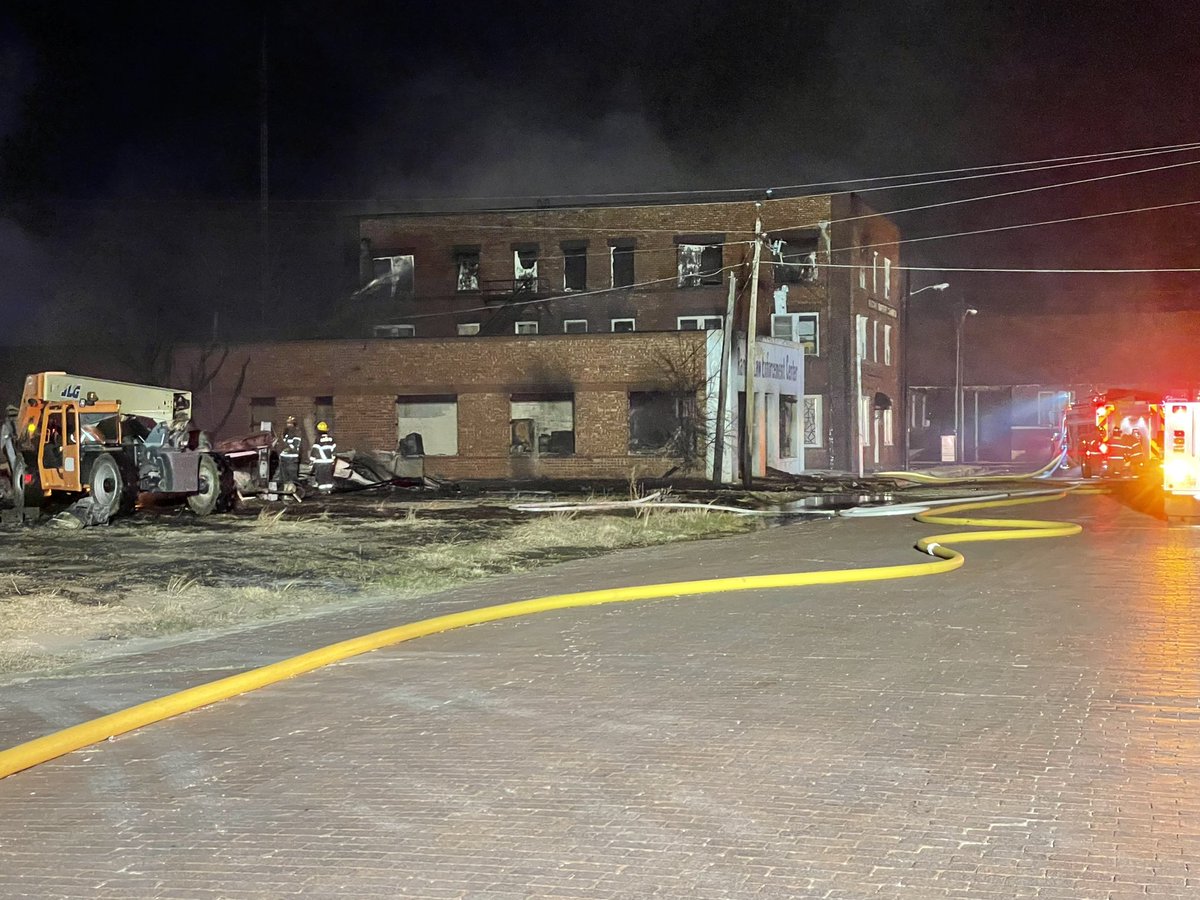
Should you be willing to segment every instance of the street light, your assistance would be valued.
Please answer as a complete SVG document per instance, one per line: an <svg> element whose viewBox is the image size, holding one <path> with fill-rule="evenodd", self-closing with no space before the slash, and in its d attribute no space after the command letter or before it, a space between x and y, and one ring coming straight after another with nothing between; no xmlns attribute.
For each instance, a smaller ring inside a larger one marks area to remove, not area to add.
<svg viewBox="0 0 1200 900"><path fill-rule="evenodd" d="M963 310L958 321L956 332L956 370L955 393L955 456L956 462L963 462L962 444L965 415L963 388L963 371L961 347L963 327L967 318L978 314L978 309L968 307Z"/></svg>
<svg viewBox="0 0 1200 900"><path fill-rule="evenodd" d="M910 292L909 295L911 297L922 292L928 290L943 291L950 287L949 283L944 282L937 284L929 285Z"/></svg>

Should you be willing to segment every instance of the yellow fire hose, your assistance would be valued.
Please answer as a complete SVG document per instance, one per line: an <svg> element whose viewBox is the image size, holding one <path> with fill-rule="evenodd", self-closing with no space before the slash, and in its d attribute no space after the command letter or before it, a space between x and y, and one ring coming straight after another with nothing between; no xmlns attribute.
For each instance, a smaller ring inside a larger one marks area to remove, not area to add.
<svg viewBox="0 0 1200 900"><path fill-rule="evenodd" d="M917 520L931 524L982 527L1002 530L940 534L920 539L917 548L939 559L930 562L840 570L721 578L562 594L502 604L434 617L343 641L255 669L186 689L31 740L0 752L0 779L82 748L189 711L287 679L380 648L463 627L555 610L623 602L750 590L850 583L925 576L952 571L964 565L964 557L947 545L971 542L1058 537L1079 534L1082 529L1078 524L1033 520L967 518L952 515L966 510L1042 502L1063 498L1066 493L963 504L917 515Z"/></svg>

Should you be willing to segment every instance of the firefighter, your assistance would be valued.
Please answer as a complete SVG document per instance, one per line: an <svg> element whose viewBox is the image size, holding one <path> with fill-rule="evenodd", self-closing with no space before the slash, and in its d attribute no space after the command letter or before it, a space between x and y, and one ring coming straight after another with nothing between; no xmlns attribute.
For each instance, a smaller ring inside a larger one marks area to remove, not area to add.
<svg viewBox="0 0 1200 900"><path fill-rule="evenodd" d="M277 471L277 480L284 491L295 485L299 477L299 457L301 445L301 436L296 424L295 416L288 416L280 445L279 460L279 467Z"/></svg>
<svg viewBox="0 0 1200 900"><path fill-rule="evenodd" d="M310 478L322 493L331 493L333 486L333 475L335 460L336 443L330 432L328 424L321 420L316 426L318 437L316 442L311 446L309 455L312 468Z"/></svg>

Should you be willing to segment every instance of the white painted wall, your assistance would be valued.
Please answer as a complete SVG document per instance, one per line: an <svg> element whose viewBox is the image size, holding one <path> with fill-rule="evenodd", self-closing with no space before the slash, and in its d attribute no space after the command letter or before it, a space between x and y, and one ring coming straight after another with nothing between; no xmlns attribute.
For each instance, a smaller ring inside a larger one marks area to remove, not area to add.
<svg viewBox="0 0 1200 900"><path fill-rule="evenodd" d="M420 402L397 402L398 439L415 431L422 435L424 449L426 456L453 456L458 454L457 402L420 401Z"/></svg>

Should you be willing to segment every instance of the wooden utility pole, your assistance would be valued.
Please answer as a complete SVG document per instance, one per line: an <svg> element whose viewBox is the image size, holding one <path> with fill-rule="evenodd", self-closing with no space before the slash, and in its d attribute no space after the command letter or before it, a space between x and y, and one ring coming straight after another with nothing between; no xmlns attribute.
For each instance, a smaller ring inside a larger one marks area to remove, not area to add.
<svg viewBox="0 0 1200 900"><path fill-rule="evenodd" d="M746 451L742 474L743 485L747 488L751 486L757 451L757 415L755 405L754 382L754 371L755 341L757 326L757 307L759 272L762 245L761 234L761 213L756 218L754 232L754 249L751 274L745 369L745 415L744 430ZM755 203L756 210L761 210L761 203Z"/></svg>
<svg viewBox="0 0 1200 900"><path fill-rule="evenodd" d="M736 295L737 277L731 273L730 278L726 313L722 337L722 347L718 376L718 399L716 417L716 441L713 454L714 464L712 478L715 485L723 483L724 448L727 436L726 421L728 397L732 380L731 364L732 352L732 343L735 333L733 321Z"/></svg>

